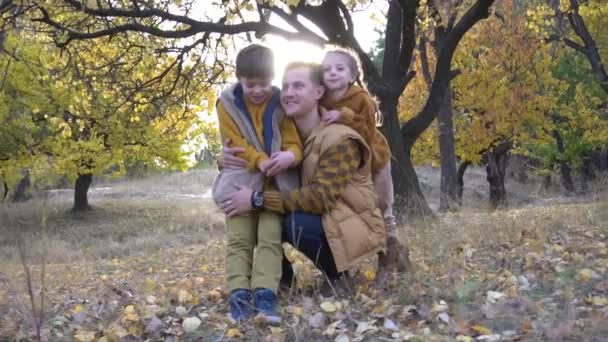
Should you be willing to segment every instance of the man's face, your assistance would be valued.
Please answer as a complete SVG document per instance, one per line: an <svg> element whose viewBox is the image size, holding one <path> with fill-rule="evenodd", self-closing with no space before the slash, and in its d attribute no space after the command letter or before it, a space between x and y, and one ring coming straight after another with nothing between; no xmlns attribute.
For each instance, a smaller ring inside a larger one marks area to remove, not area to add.
<svg viewBox="0 0 608 342"><path fill-rule="evenodd" d="M281 96L281 103L287 116L292 117L297 117L309 114L318 106L318 103L324 92L323 86L315 84L311 79L310 74L311 70L307 67L296 67L286 71L283 77Z"/></svg>
<svg viewBox="0 0 608 342"><path fill-rule="evenodd" d="M271 96L272 92L272 86L270 78L254 78L240 77L239 80L242 86L244 96L253 103L258 105L261 104Z"/></svg>

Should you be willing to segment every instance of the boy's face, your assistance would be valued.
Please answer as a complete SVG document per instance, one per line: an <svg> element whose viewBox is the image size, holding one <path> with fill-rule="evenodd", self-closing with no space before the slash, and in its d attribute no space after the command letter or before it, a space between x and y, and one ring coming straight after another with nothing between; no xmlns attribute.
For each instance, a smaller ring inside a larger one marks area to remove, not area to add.
<svg viewBox="0 0 608 342"><path fill-rule="evenodd" d="M271 96L272 92L272 86L270 78L254 78L240 77L239 80L242 86L244 96L250 101L255 104L261 104Z"/></svg>

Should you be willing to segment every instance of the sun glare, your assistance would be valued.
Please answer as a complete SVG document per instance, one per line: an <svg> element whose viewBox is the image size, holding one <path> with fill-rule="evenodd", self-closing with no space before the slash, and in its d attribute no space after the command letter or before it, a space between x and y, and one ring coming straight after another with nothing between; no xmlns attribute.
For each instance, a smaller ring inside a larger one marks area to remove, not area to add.
<svg viewBox="0 0 608 342"><path fill-rule="evenodd" d="M287 41L286 39L274 36L269 36L264 40L264 44L273 50L275 58L275 77L273 82L276 86L280 86L284 69L287 65L289 63L293 61L316 62L321 62L324 55L323 49L312 44L304 42L294 41Z"/></svg>

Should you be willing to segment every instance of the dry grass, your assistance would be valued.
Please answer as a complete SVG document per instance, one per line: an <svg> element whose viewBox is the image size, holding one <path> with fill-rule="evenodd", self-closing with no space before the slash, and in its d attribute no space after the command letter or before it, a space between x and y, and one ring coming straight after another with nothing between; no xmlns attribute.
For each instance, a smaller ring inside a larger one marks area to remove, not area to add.
<svg viewBox="0 0 608 342"><path fill-rule="evenodd" d="M144 254L161 249L200 243L216 237L222 233L222 218L216 212L210 201L193 200L170 201L157 199L135 202L121 198L98 201L92 211L80 213L71 212L68 203L46 204L42 202L30 203L5 209L2 214L2 230L0 234L0 258L11 263L16 262L17 254L14 236L18 232L32 244L32 252L41 251L41 233L46 234L50 248L47 258L51 262L70 262L84 257L92 259L120 257ZM42 211L47 211L46 227L41 229Z"/></svg>
<svg viewBox="0 0 608 342"><path fill-rule="evenodd" d="M116 182L99 186L112 186L112 193L95 198L93 212L73 214L65 200L48 203L37 201L1 208L0 225L0 335L29 339L28 303L14 237L18 231L28 240L27 250L34 264L42 257L43 244L48 245L46 287L48 302L44 334L52 339L64 332L69 339L77 332L85 330L108 332L116 322L123 325L124 307L135 304L141 316L140 335L148 321L144 314L150 306L145 297L155 295L160 310L157 314L166 324L180 326L182 318L175 315L176 305L186 306L189 316L201 313L209 315L200 328L185 339L200 340L219 340L232 326L224 319L228 308L221 292L213 292L223 281L223 217L209 200L199 197L213 174L200 172L187 176L185 180L177 176L127 183ZM608 296L593 287L607 281L605 262L608 258L595 244L608 241L608 198L603 195L601 182L592 195L574 203L563 200L545 201L534 206L491 212L469 206L459 213L440 215L437 222L420 221L400 227L401 238L409 243L417 269L415 274L397 275L380 288L365 280L364 272L373 269L373 260L361 266L356 285L358 295L346 298L351 304L339 314L326 315L329 323L340 319L345 322L350 338L355 337L356 323L372 319L379 307L404 330L423 341L454 340L457 335L471 335L471 326L479 324L497 333L513 329L525 340L591 340L608 336L595 311L580 311L589 295ZM326 326L319 328L311 327L308 318L319 311L319 303L324 300L315 290L283 296L282 303L286 323L282 326L285 340L333 340L334 336L323 335ZM524 276L536 285L534 291L511 293L510 276ZM452 324L441 324L432 309L441 299L447 302ZM490 309L485 302L487 290L509 293L509 300ZM270 333L269 328L241 327L248 340L265 340ZM576 280L577 271L583 268L594 269L601 277L585 283ZM310 268L302 268L298 276L306 288L319 280ZM365 340L390 339L391 332L381 330ZM86 319L76 325L78 304L84 308ZM54 317L69 319L60 329L53 326ZM408 304L416 307L414 316L402 312ZM289 310L302 307L305 315L298 317ZM570 306L577 310L571 319ZM34 265L32 273L37 274L39 266ZM572 325L559 325L570 320ZM164 194L151 196L151 192Z"/></svg>

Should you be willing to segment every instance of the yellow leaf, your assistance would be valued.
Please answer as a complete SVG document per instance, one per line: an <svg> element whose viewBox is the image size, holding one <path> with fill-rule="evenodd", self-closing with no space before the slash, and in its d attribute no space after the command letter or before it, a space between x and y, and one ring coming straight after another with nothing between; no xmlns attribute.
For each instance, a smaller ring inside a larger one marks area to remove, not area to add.
<svg viewBox="0 0 608 342"><path fill-rule="evenodd" d="M322 310L328 313L332 313L336 311L337 309L336 305L331 302L326 301L326 302L321 303L320 306Z"/></svg>
<svg viewBox="0 0 608 342"><path fill-rule="evenodd" d="M90 331L82 330L75 335L74 336L75 340L81 342L86 342L93 341L95 338L95 333Z"/></svg>
<svg viewBox="0 0 608 342"><path fill-rule="evenodd" d="M584 282L591 280L593 275L593 271L589 269L581 269L577 274L575 278L579 281Z"/></svg>
<svg viewBox="0 0 608 342"><path fill-rule="evenodd" d="M275 335L279 335L283 333L283 329L279 327L274 327L270 326L271 334Z"/></svg>
<svg viewBox="0 0 608 342"><path fill-rule="evenodd" d="M472 330L478 334L483 335L489 335L491 334L491 330L481 325L476 325L471 328L471 330Z"/></svg>
<svg viewBox="0 0 608 342"><path fill-rule="evenodd" d="M236 328L230 328L226 333L226 337L231 338L238 338L243 337L243 334Z"/></svg>
<svg viewBox="0 0 608 342"><path fill-rule="evenodd" d="M369 281L373 281L376 277L376 273L375 270L374 270L370 268L370 269L365 270L364 274L365 278Z"/></svg>
<svg viewBox="0 0 608 342"><path fill-rule="evenodd" d="M182 304L188 303L189 302L193 299L193 295L187 291L182 289L181 288L178 292L178 302Z"/></svg>
<svg viewBox="0 0 608 342"><path fill-rule="evenodd" d="M123 322L138 322L140 318L139 317L133 305L128 305L124 310Z"/></svg>
<svg viewBox="0 0 608 342"><path fill-rule="evenodd" d="M596 296L592 296L585 298L585 300L586 303L597 306L604 306L608 305L608 298L604 297Z"/></svg>
<svg viewBox="0 0 608 342"><path fill-rule="evenodd" d="M79 313L84 311L84 306L80 304L79 304L75 306L72 310L73 313Z"/></svg>
<svg viewBox="0 0 608 342"><path fill-rule="evenodd" d="M293 314L296 316L300 317L302 316L304 312L302 307L296 306L293 309Z"/></svg>

